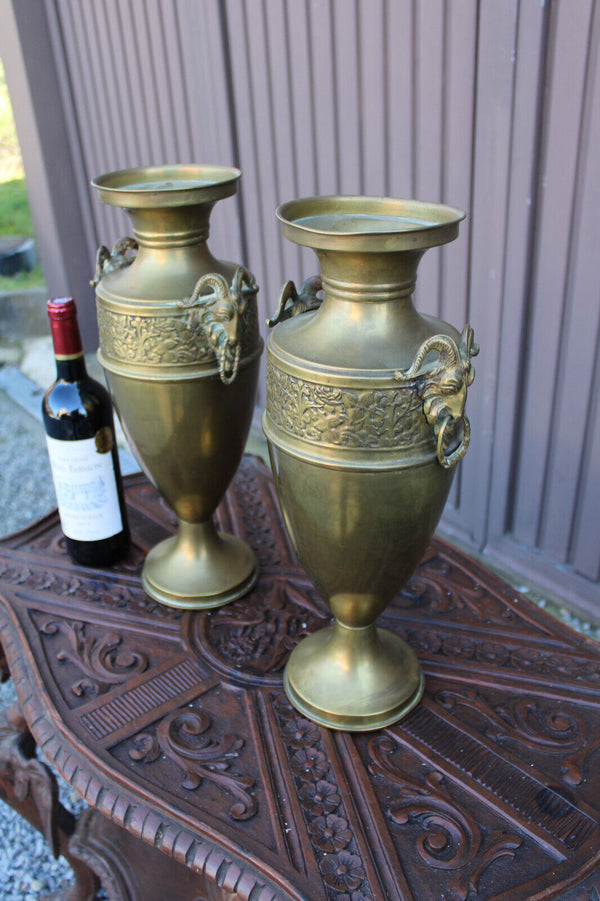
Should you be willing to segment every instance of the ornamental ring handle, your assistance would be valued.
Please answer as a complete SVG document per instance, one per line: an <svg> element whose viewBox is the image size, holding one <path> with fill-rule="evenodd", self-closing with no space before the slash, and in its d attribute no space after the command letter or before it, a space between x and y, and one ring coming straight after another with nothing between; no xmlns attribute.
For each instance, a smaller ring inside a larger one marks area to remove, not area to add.
<svg viewBox="0 0 600 901"><path fill-rule="evenodd" d="M470 359L478 354L480 348L474 342L473 329L467 324L462 333L459 346L447 335L435 335L425 340L419 349L413 362L407 370L396 372L395 377L399 381L419 380L418 392L423 401L423 411L429 424L433 427L438 461L443 468L451 469L464 457L470 443L471 433L470 423L464 412L468 388L476 375ZM448 449L455 427L462 423L462 437L457 447L449 453ZM438 353L438 360L424 367L424 360L432 351Z"/></svg>

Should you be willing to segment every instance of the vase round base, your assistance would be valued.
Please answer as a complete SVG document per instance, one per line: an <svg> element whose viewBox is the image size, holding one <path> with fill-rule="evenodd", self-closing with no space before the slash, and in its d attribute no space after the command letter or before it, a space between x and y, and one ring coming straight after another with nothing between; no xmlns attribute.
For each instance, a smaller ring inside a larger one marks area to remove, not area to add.
<svg viewBox="0 0 600 901"><path fill-rule="evenodd" d="M258 566L253 553L246 543L237 537L218 532L211 521L197 524L180 521L178 533L155 546L147 555L142 572L142 585L147 593L162 604L176 608L204 610L223 606L241 597L251 590L258 578Z"/></svg>
<svg viewBox="0 0 600 901"><path fill-rule="evenodd" d="M300 713L320 725L335 729L349 731L370 731L390 725L407 715L420 702L424 689L424 677L416 655L404 641L387 630L378 629L373 625L362 628L348 628L337 622L332 627L321 630L303 639L291 654L284 672L284 689L289 700Z"/></svg>

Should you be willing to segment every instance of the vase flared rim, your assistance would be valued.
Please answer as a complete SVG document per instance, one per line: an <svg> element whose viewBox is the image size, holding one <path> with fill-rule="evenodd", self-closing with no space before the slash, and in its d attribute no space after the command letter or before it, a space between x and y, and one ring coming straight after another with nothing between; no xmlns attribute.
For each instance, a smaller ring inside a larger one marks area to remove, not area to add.
<svg viewBox="0 0 600 901"><path fill-rule="evenodd" d="M171 165L146 166L115 170L95 177L90 184L98 190L100 200L111 205L128 208L171 207L212 202L234 195L242 172L235 167L205 164L173 164Z"/></svg>
<svg viewBox="0 0 600 901"><path fill-rule="evenodd" d="M302 198L284 203L277 208L276 215L282 225L284 235L295 243L323 250L389 251L398 250L419 250L449 242L457 236L459 223L465 218L465 211L444 204L417 200L359 195L323 195Z"/></svg>

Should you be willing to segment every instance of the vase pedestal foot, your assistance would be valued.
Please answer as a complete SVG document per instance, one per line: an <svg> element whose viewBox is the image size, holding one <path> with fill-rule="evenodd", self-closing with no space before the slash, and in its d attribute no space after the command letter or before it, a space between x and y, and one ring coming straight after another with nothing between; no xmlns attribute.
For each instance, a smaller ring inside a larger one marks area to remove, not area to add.
<svg viewBox="0 0 600 901"><path fill-rule="evenodd" d="M310 720L330 728L351 731L370 731L392 724L406 715L421 699L424 688L424 677L416 655L406 643L391 633L371 625L363 628L349 628L336 621L332 627L321 630L301 641L291 654L284 673L284 688L290 701L296 709Z"/></svg>
<svg viewBox="0 0 600 901"><path fill-rule="evenodd" d="M258 567L253 553L246 543L237 537L218 532L211 521L203 523L190 523L180 520L178 533L155 546L147 555L142 572L142 584L147 593L156 600L168 606L187 609L209 609L222 606L235 600L247 593L257 581Z"/></svg>

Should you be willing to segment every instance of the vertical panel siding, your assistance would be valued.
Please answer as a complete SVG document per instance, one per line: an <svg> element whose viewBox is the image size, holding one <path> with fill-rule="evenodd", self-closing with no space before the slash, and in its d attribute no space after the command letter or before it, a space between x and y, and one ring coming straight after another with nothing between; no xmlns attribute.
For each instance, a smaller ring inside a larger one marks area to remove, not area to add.
<svg viewBox="0 0 600 901"><path fill-rule="evenodd" d="M598 548L598 524L600 504L600 474L598 462L598 450L600 439L600 332L596 335L597 345L593 368L593 378L586 435L584 442L573 531L571 536L570 561L577 572L585 574L596 586L600 580L600 562Z"/></svg>
<svg viewBox="0 0 600 901"><path fill-rule="evenodd" d="M363 193L368 182L370 194L381 195L388 193L388 134L386 125L389 103L385 73L386 57L384 40L386 29L385 6L384 0L376 0L368 4L358 2L357 25L359 38L358 61L360 76L358 88L358 107L360 111L359 134L361 157L361 174L359 190Z"/></svg>
<svg viewBox="0 0 600 901"><path fill-rule="evenodd" d="M443 128L442 139L441 199L468 212L471 208L471 191L473 156L473 92L477 63L476 53L478 16L476 0L469 3L452 3L444 5L444 26L445 32L443 82ZM438 302L438 314L461 330L470 318L468 309L471 230L471 218L469 214L461 224L459 239L440 251L440 288ZM446 519L456 525L461 523L460 508L462 469L460 467L454 481L447 508Z"/></svg>
<svg viewBox="0 0 600 901"><path fill-rule="evenodd" d="M415 105L413 138L415 148L413 182L414 196L426 200L440 200L443 196L442 183L443 159L445 150L443 141L444 119L444 53L445 21L443 0L435 0L427 4L415 4L413 27L414 31L413 64L414 79L413 88ZM441 307L440 286L440 249L432 249L427 252L420 264L415 302L420 310L437 316Z"/></svg>
<svg viewBox="0 0 600 901"><path fill-rule="evenodd" d="M518 3L507 1L499 4L491 0L484 0L480 5L478 29L478 61L475 104L470 284L469 318L482 348L482 358L476 362L477 378L472 387L469 400L469 416L475 427L468 462L462 469L460 513L464 525L479 546L485 545L487 525L487 500L490 490L491 460L494 438L495 383L501 359L499 343L505 250L506 200L509 182L515 47Z"/></svg>
<svg viewBox="0 0 600 901"><path fill-rule="evenodd" d="M388 150L387 190L392 197L414 197L415 193L413 181L414 171L414 155L413 130L415 111L414 94L412 89L413 67L414 4L409 0L387 0L385 9L384 40L385 69L387 108L385 112Z"/></svg>
<svg viewBox="0 0 600 901"><path fill-rule="evenodd" d="M558 377L565 298L569 275L569 249L572 238L575 193L585 85L588 38L592 4L587 0L575 4L556 5L551 19L549 69L548 75L551 85L545 140L545 157L539 188L541 192L540 215L537 227L537 268L531 301L530 345L527 349L526 397L520 434L520 446L513 529L516 538L529 546L537 546L540 538L541 516L555 424L557 391L561 391ZM581 51L573 55L574 45Z"/></svg>
<svg viewBox="0 0 600 901"><path fill-rule="evenodd" d="M546 554L565 562L570 560L571 544L577 504L582 490L600 505L599 486L580 481L589 438L598 412L592 393L595 371L593 363L598 353L598 332L600 324L600 284L597 276L598 246L598 212L600 200L600 174L597 163L600 156L600 68L597 63L600 20L596 6L587 59L584 97L581 110L581 128L577 164L577 178L573 198L567 278L564 288L562 331L559 348L549 449L543 504L540 519L540 545ZM593 549L597 560L598 532L594 530L579 536L581 552L586 544ZM596 561L585 574L594 579L598 573Z"/></svg>
<svg viewBox="0 0 600 901"><path fill-rule="evenodd" d="M185 86L184 103L180 97L176 105L185 108L189 132L189 145L183 149L176 161L213 163L238 166L239 156L232 119L235 115L232 105L231 88L226 75L229 69L229 49L223 29L219 4L194 0L176 0L172 6L180 50L180 57L173 57L169 62L170 67L176 70L181 67L181 78ZM217 203L211 215L210 238L211 251L218 257L248 263L247 252L241 216L240 196Z"/></svg>
<svg viewBox="0 0 600 901"><path fill-rule="evenodd" d="M542 110L543 81L547 30L548 6L530 3L520 5L516 43L515 73L510 161L510 180L508 189L506 215L506 250L504 259L502 305L499 339L500 355L495 390L495 410L491 467L491 486L488 517L488 542L505 535L512 505L513 471L513 440L520 434L523 399L523 374L527 343L526 317L528 293L532 277L537 233L535 228L536 204L536 180L538 172L540 143L539 127Z"/></svg>
<svg viewBox="0 0 600 901"><path fill-rule="evenodd" d="M337 134L337 192L349 194L361 193L362 159L360 109L361 86L360 81L360 56L356 0L332 0L333 26L333 74L335 90L335 123ZM369 140L378 140L372 134Z"/></svg>
<svg viewBox="0 0 600 901"><path fill-rule="evenodd" d="M101 0L93 5L72 0L46 0L55 55L62 54L62 102L73 123L70 138L78 170L73 174L90 229L90 262L98 241L111 242L128 228L125 215L99 204L87 186L92 175L117 167L177 160L234 163L244 170L239 199L216 205L210 243L215 254L246 262L259 280L261 321L274 310L282 283L290 277L299 282L317 269L314 254L284 241L274 215L277 204L292 197L339 192L381 194L445 201L468 211L457 243L427 253L421 265L416 301L422 311L440 315L460 328L470 319L482 348L468 404L474 439L454 485L445 524L478 549L514 545L567 567L575 580L581 574L600 604L598 522L600 503L600 383L596 221L600 195L600 84L598 3L525 0L228 0Z"/></svg>
<svg viewBox="0 0 600 901"><path fill-rule="evenodd" d="M227 72L218 4L187 2L159 2L155 0L104 0L97 4L81 4L75 0L57 0L52 6L58 17L69 80L69 95L64 101L75 106L84 180L88 183L96 175L120 167L190 161L235 163L227 83L223 75ZM241 259L242 238L236 201L225 201L225 212L217 205L211 223L211 248L216 255ZM96 235L95 243L110 243L131 230L129 220L123 212L99 203L88 189L88 209ZM92 260L96 246L89 247Z"/></svg>

